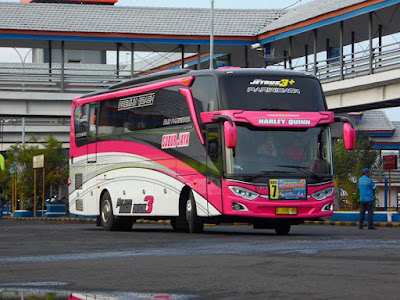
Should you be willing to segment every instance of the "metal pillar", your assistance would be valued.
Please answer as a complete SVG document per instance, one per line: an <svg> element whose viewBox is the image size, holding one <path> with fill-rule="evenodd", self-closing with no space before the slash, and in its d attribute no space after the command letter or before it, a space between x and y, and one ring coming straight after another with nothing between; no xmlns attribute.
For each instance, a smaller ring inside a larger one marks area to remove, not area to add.
<svg viewBox="0 0 400 300"><path fill-rule="evenodd" d="M116 72L117 78L119 77L119 73L120 69L119 70L120 60L120 43L116 43Z"/></svg>
<svg viewBox="0 0 400 300"><path fill-rule="evenodd" d="M354 60L355 44L355 32L351 32L351 58L353 62Z"/></svg>
<svg viewBox="0 0 400 300"><path fill-rule="evenodd" d="M48 41L49 55L49 63L48 61L49 69L49 74L51 77L52 69L52 41L50 40Z"/></svg>
<svg viewBox="0 0 400 300"><path fill-rule="evenodd" d="M287 67L287 53L285 49L284 51L284 69L288 68Z"/></svg>
<svg viewBox="0 0 400 300"><path fill-rule="evenodd" d="M135 44L133 42L131 45L131 65L130 63L131 71L131 78L135 77L134 76L134 48Z"/></svg>
<svg viewBox="0 0 400 300"><path fill-rule="evenodd" d="M313 72L315 76L317 73L317 29L314 29L313 32L313 38L314 36L313 43L313 50L314 68Z"/></svg>
<svg viewBox="0 0 400 300"><path fill-rule="evenodd" d="M201 47L199 44L197 47L197 53L198 57L197 62L197 70L200 70L201 68Z"/></svg>
<svg viewBox="0 0 400 300"><path fill-rule="evenodd" d="M263 54L264 68L267 68L268 64L267 60L266 59L266 50L267 44L264 44L262 47ZM286 63L284 67L286 68Z"/></svg>
<svg viewBox="0 0 400 300"><path fill-rule="evenodd" d="M373 74L373 42L372 44L373 34L372 30L373 24L373 14L371 11L369 14L369 74Z"/></svg>
<svg viewBox="0 0 400 300"><path fill-rule="evenodd" d="M382 51L382 38L383 28L381 24L379 24L378 27L378 39L379 51L378 49L379 53L379 57L381 57ZM381 59L378 60L381 61ZM380 68L380 65L379 66Z"/></svg>
<svg viewBox="0 0 400 300"><path fill-rule="evenodd" d="M327 67L326 72L328 75L329 71L329 67L330 63L329 59L330 49L330 40L328 37L326 40L326 57Z"/></svg>
<svg viewBox="0 0 400 300"><path fill-rule="evenodd" d="M330 40L328 37L326 40L326 59L328 62L329 64L329 54L330 50L329 52L330 48L329 50L330 46Z"/></svg>
<svg viewBox="0 0 400 300"><path fill-rule="evenodd" d="M248 68L249 63L248 62L248 50L247 46L244 46L244 50L245 54L244 52L245 58L245 68Z"/></svg>
<svg viewBox="0 0 400 300"><path fill-rule="evenodd" d="M24 150L25 146L25 131L26 127L25 118L24 116L22 119L22 147Z"/></svg>
<svg viewBox="0 0 400 300"><path fill-rule="evenodd" d="M384 207L387 212L388 209L388 196L389 192L388 185L388 177L385 177L385 188L384 193L385 191L384 200Z"/></svg>
<svg viewBox="0 0 400 300"><path fill-rule="evenodd" d="M304 49L305 57L305 71L308 71L308 45L306 44Z"/></svg>
<svg viewBox="0 0 400 300"><path fill-rule="evenodd" d="M181 68L184 69L185 67L185 52L184 45L180 45L181 49Z"/></svg>
<svg viewBox="0 0 400 300"><path fill-rule="evenodd" d="M61 90L62 94L64 91L64 87L65 65L65 52L64 41L61 41Z"/></svg>
<svg viewBox="0 0 400 300"><path fill-rule="evenodd" d="M289 39L289 69L293 70L291 69L293 69L292 66L292 36L290 36Z"/></svg>
<svg viewBox="0 0 400 300"><path fill-rule="evenodd" d="M340 80L343 80L344 78L344 55L343 51L344 47L344 23L342 20L340 23L340 36L339 40L340 44Z"/></svg>

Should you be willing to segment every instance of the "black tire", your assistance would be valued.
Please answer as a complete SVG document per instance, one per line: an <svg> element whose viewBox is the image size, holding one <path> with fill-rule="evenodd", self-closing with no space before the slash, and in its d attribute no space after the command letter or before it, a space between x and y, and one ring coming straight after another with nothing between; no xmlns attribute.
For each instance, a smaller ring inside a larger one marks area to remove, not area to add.
<svg viewBox="0 0 400 300"><path fill-rule="evenodd" d="M171 225L174 231L177 232L188 232L189 230L188 222L186 220L185 216L177 216L179 217L171 218Z"/></svg>
<svg viewBox="0 0 400 300"><path fill-rule="evenodd" d="M200 233L203 231L204 227L204 223L198 218L197 213L196 203L194 199L194 197L192 191L190 191L186 203L186 220L188 224L188 232L191 233Z"/></svg>
<svg viewBox="0 0 400 300"><path fill-rule="evenodd" d="M289 224L280 224L275 227L276 234L279 235L288 235L290 231L291 225Z"/></svg>
<svg viewBox="0 0 400 300"><path fill-rule="evenodd" d="M116 223L117 225L117 230L124 231L129 231L131 230L133 225L136 220L135 218L131 217L117 217Z"/></svg>
<svg viewBox="0 0 400 300"><path fill-rule="evenodd" d="M110 231L114 231L120 229L118 228L117 219L113 213L111 197L107 191L102 197L101 202L100 212L100 216L101 224L104 230Z"/></svg>

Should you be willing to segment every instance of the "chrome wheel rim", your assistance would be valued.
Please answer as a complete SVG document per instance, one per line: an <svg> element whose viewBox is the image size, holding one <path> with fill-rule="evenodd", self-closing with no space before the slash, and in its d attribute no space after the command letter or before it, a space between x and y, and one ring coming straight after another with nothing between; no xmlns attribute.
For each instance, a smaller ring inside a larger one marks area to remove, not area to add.
<svg viewBox="0 0 400 300"><path fill-rule="evenodd" d="M107 223L109 220L111 211L111 207L109 202L107 199L105 202L104 200L102 212L102 217L103 221Z"/></svg>
<svg viewBox="0 0 400 300"><path fill-rule="evenodd" d="M192 206L190 198L188 201L187 199L186 208L186 217L188 221L191 219Z"/></svg>

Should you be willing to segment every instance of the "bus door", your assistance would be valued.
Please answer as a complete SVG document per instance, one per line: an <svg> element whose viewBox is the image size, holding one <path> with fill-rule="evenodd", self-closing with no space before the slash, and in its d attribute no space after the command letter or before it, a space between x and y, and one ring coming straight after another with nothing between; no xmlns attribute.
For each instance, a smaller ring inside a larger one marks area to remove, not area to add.
<svg viewBox="0 0 400 300"><path fill-rule="evenodd" d="M208 205L212 204L216 208L222 212L222 169L223 164L222 161L222 137L220 124L208 124L206 128L206 142L207 156L206 167L207 187L207 191ZM211 211L210 207L208 207L208 211Z"/></svg>
<svg viewBox="0 0 400 300"><path fill-rule="evenodd" d="M99 103L92 103L94 104L90 104L89 111L89 117L88 122L89 126L88 133L87 154L87 162L90 163L95 163L97 160L97 139L98 123L99 107Z"/></svg>

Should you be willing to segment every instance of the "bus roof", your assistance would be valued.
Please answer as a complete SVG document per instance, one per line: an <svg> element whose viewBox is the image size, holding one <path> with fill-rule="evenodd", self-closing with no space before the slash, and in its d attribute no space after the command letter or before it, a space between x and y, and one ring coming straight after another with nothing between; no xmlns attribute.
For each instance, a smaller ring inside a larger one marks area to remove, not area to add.
<svg viewBox="0 0 400 300"><path fill-rule="evenodd" d="M86 98L128 88L131 88L158 81L175 77L179 77L185 75L195 76L206 75L211 75L217 77L219 77L234 73L246 76L252 75L257 76L270 76L287 77L291 76L302 77L311 77L316 79L317 78L314 74L288 70L274 70L262 68L248 68L226 67L216 69L191 70L186 69L163 71L142 76L138 76L110 86L106 89L96 91L82 96L79 98Z"/></svg>

